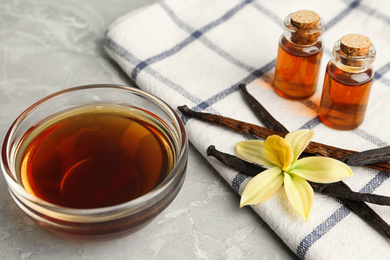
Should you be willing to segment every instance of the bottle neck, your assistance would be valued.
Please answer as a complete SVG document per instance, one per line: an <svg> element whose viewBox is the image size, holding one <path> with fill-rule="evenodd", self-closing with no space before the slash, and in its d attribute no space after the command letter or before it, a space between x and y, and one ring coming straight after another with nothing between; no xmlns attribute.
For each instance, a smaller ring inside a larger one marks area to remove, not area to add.
<svg viewBox="0 0 390 260"><path fill-rule="evenodd" d="M333 50L334 61L337 67L345 71L352 73L358 73L366 70L372 66L370 65L374 62L376 55L376 50L374 46L372 44L369 51L366 55L362 56L352 56L348 55L341 50L340 45L340 40L338 40L335 44Z"/></svg>
<svg viewBox="0 0 390 260"><path fill-rule="evenodd" d="M344 64L335 58L333 58L332 62L341 70L345 72L351 73L354 74L360 73L365 71L371 67L370 65L368 66L361 67L349 66Z"/></svg>
<svg viewBox="0 0 390 260"><path fill-rule="evenodd" d="M291 42L297 45L307 46L309 45L313 45L322 39L319 37L322 35L324 28L324 22L322 18L320 18L319 22L316 28L312 29L301 29L296 27L291 24L291 14L285 18L283 27L284 29L284 36Z"/></svg>

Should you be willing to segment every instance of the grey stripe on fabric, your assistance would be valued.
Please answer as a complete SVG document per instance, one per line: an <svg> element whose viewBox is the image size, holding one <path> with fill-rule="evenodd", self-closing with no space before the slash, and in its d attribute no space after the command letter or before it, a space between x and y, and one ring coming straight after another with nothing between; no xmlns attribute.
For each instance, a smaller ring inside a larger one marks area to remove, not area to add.
<svg viewBox="0 0 390 260"><path fill-rule="evenodd" d="M185 39L181 42L174 46L170 49L163 52L138 63L133 70L131 76L135 81L139 72L150 65L173 55L200 37L205 33L223 23L232 17L244 7L248 4L254 0L245 0L237 5L233 8L227 12L221 17L217 19L198 30L192 32L190 36Z"/></svg>
<svg viewBox="0 0 390 260"><path fill-rule="evenodd" d="M222 57L226 60L239 67L249 72L255 70L254 68L246 64L238 59L234 57L224 50L205 37L203 34L198 40L202 43L207 47ZM172 20L176 23L178 27L184 30L189 33L193 32L195 29L182 21L182 20L178 18L174 12L167 6L165 2L161 1L159 3L163 9Z"/></svg>
<svg viewBox="0 0 390 260"><path fill-rule="evenodd" d="M198 103L202 102L202 100L196 97L187 91L186 89L170 80L151 68L147 68L147 73L151 75L154 78L174 90L181 95L186 98L190 101L194 103ZM139 59L129 52L124 48L108 37L106 37L104 43L108 48L119 56L123 59L132 64L137 64L139 61Z"/></svg>

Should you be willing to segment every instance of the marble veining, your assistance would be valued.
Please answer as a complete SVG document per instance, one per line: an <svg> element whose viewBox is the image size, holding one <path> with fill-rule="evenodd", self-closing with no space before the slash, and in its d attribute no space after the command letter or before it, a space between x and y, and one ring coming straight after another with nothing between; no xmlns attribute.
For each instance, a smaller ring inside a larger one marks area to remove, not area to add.
<svg viewBox="0 0 390 260"><path fill-rule="evenodd" d="M290 259L295 257L289 250L250 208L239 209L239 197L191 146L187 177L182 190L172 204L148 226L134 235L120 239L105 242L75 241L63 238L44 229L24 215L12 200L6 188L4 177L0 175L0 260L17 259ZM2 141L9 126L22 111L39 99L53 92L73 86L97 83L133 84L114 62L110 60L103 50L102 41L107 27L118 17L136 8L153 3L156 0L115 0L111 1L95 0L71 0L61 1L39 0L0 0L0 136Z"/></svg>

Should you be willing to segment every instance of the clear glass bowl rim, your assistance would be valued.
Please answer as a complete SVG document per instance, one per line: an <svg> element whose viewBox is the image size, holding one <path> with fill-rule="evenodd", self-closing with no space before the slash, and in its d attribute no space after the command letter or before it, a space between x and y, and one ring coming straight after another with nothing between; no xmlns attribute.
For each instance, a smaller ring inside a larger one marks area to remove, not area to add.
<svg viewBox="0 0 390 260"><path fill-rule="evenodd" d="M36 102L19 115L11 125L5 136L2 147L1 156L1 162L2 170L12 196L20 197L25 201L33 204L39 207L39 212L44 214L44 212L54 212L57 218L62 220L69 221L75 220L76 222L87 223L93 223L111 220L120 218L139 213L150 207L150 202L161 200L164 193L169 192L169 189L177 183L176 179L180 179L181 175L186 173L180 168L187 163L188 149L188 137L183 123L177 113L165 102L159 98L145 91L136 88L123 85L111 84L93 84L68 88L49 95ZM71 92L98 88L108 88L126 90L142 96L155 104L166 113L170 116L176 126L178 127L177 132L181 138L180 145L175 166L166 178L156 187L151 191L144 195L133 200L120 204L112 206L90 209L77 209L58 206L41 199L27 192L12 176L11 170L8 164L7 156L11 138L13 133L20 123L23 120L36 108L43 103L55 97Z"/></svg>

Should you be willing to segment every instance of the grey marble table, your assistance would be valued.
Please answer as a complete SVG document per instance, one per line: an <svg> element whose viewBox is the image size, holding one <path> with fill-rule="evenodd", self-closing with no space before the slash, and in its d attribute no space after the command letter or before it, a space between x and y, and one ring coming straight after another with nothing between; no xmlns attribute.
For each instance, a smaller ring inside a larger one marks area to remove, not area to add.
<svg viewBox="0 0 390 260"><path fill-rule="evenodd" d="M240 209L238 196L207 163L192 146L190 149L188 173L182 190L172 204L148 226L135 234L124 238L102 242L73 241L49 232L32 221L14 204L7 190L4 178L0 175L0 259L246 259L295 259L294 255L272 231L249 207ZM53 92L74 86L97 83L110 83L134 85L120 69L109 58L104 52L102 44L105 30L116 18L134 9L153 3L153 0L71 0L63 1L41 0L0 0L0 137L2 141L9 126L22 111L37 100Z"/></svg>

